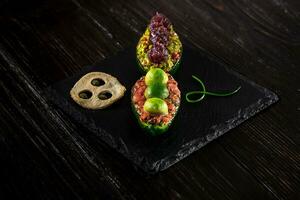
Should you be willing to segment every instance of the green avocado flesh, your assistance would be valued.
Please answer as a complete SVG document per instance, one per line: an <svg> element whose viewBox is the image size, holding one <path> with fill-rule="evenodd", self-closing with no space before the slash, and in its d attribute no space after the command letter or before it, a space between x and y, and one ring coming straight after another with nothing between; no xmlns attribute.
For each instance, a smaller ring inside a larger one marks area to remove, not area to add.
<svg viewBox="0 0 300 200"><path fill-rule="evenodd" d="M158 136L164 133L168 130L172 123L178 111L179 107L178 107L174 116L169 123L165 124L161 124L157 125L144 122L140 120L140 116L135 107L133 103L132 104L132 110L138 122L138 123L142 130L152 136Z"/></svg>
<svg viewBox="0 0 300 200"><path fill-rule="evenodd" d="M169 92L167 87L166 85L158 84L157 83L155 84L149 85L146 89L144 94L147 99L155 97L162 99L164 99L168 97L169 96Z"/></svg>
<svg viewBox="0 0 300 200"><path fill-rule="evenodd" d="M150 31L148 26L146 30L145 32L140 39L136 48L137 62L139 67L143 73L147 72L152 68L159 68L171 74L174 74L177 70L180 64L180 63L182 56L183 51L182 44L178 36L174 30L172 25L171 27L170 35L169 41L170 39L168 46L167 45L168 54L168 58L163 62L159 64L152 63L149 59L148 56L148 51L151 49L152 45L149 39L150 37ZM175 60L171 56L175 54L179 54L179 59Z"/></svg>
<svg viewBox="0 0 300 200"><path fill-rule="evenodd" d="M168 80L168 76L162 69L158 68L151 68L147 73L145 77L145 82L147 86L157 83L162 84L167 84Z"/></svg>
<svg viewBox="0 0 300 200"><path fill-rule="evenodd" d="M163 100L159 98L150 98L148 99L147 99L144 105L144 110L147 112L155 114L160 114L164 115L168 114L168 108L167 103Z"/></svg>

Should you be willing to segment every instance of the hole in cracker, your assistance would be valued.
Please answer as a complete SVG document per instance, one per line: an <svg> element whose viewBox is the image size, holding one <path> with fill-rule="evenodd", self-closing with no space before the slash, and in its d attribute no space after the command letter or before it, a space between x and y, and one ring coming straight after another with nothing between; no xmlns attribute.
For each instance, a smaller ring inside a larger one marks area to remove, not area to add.
<svg viewBox="0 0 300 200"><path fill-rule="evenodd" d="M96 78L92 80L91 83L93 86L97 86L97 87L101 86L105 84L105 80L104 82L103 80L99 78Z"/></svg>
<svg viewBox="0 0 300 200"><path fill-rule="evenodd" d="M79 93L79 97L83 99L87 99L91 98L92 94L92 92L88 90L84 90Z"/></svg>
<svg viewBox="0 0 300 200"><path fill-rule="evenodd" d="M108 91L104 91L100 93L99 92L98 98L101 100L106 100L112 97L112 94Z"/></svg>

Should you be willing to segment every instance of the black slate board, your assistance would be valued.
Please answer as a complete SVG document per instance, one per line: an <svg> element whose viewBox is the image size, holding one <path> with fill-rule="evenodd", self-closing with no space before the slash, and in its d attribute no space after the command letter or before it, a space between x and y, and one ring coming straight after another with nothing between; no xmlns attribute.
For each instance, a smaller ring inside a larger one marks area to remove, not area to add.
<svg viewBox="0 0 300 200"><path fill-rule="evenodd" d="M98 136L104 141L146 172L153 173L163 170L169 167L241 123L260 111L277 101L278 97L271 91L256 84L248 80L244 77L220 64L206 57L200 52L191 48L184 46L184 51L182 63L174 78L178 81L182 96L181 106L173 125L167 133L158 137L153 137L146 135L141 131L131 110L130 103L130 92L131 88L138 78L143 75L137 69L135 54L135 48L131 48L124 51L115 56L105 60L92 66L85 67L81 72L69 78L59 82L50 87L48 91L49 98L59 107L94 134ZM120 100L107 109L95 111L85 109L78 106L69 96L69 91L78 80L85 74L92 71L102 71L110 74L116 77L127 89L125 96ZM208 97L203 101L197 104L190 104L186 102L184 97L185 93L192 90L196 90L201 86L190 77L195 74L204 81L209 91L225 91L232 90L241 85L241 90L236 94L229 97Z"/></svg>

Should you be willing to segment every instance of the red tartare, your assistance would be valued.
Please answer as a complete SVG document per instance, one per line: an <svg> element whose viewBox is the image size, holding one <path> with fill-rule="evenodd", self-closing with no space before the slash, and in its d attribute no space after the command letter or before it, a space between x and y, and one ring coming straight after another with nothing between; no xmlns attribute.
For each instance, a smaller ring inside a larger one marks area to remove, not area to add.
<svg viewBox="0 0 300 200"><path fill-rule="evenodd" d="M167 103L168 107L168 114L164 115L158 114L153 114L148 112L143 109L146 99L145 95L144 94L147 87L145 81L145 76L141 77L135 84L132 89L132 102L135 108L137 113L139 116L140 121L150 124L157 125L161 125L168 124L175 116L180 104L180 98L181 94L177 83L174 79L170 74L168 74L168 78L167 87L169 92L169 96L165 99L163 100Z"/></svg>

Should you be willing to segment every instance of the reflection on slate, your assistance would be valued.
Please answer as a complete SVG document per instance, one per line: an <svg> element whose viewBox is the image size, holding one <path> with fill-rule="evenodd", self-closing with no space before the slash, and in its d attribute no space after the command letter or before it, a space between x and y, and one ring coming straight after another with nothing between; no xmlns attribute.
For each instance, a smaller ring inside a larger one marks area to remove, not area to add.
<svg viewBox="0 0 300 200"><path fill-rule="evenodd" d="M154 173L165 169L169 167L241 123L247 119L278 100L278 97L272 92L248 80L244 77L209 59L196 50L184 46L184 50L183 59L180 67L174 77L178 81L182 96L181 107L169 131L164 135L157 137L152 137L147 135L141 131L135 118L131 110L130 101L130 89L141 75L136 65L135 54L134 48L121 52L116 56L89 67L85 67L83 71L70 78L57 83L50 88L48 94L52 101L60 108L89 130L138 166L147 172ZM102 71L117 77L120 82L125 86L127 90L123 98L108 108L103 110L92 111L79 107L70 97L69 92L73 85L79 80L81 76L92 71ZM191 75L196 75L204 81L209 91L225 91L232 90L241 85L241 90L236 94L229 97L211 97L207 96L205 100L196 104L190 104L185 101L184 96L186 92L199 89L198 83L192 79Z"/></svg>

